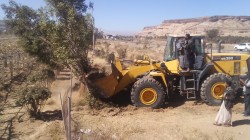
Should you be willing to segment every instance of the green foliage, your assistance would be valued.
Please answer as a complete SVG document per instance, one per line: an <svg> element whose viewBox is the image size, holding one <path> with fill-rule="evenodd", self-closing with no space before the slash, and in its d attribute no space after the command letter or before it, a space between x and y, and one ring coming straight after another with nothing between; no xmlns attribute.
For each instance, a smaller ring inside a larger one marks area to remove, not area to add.
<svg viewBox="0 0 250 140"><path fill-rule="evenodd" d="M24 52L22 48L18 47L16 39L10 39L6 40L2 40L0 43L0 62L1 68L0 75L0 95L7 94L4 97L10 94L18 97L16 101L17 105L27 107L28 111L30 115L35 116L39 115L40 110L45 101L50 97L51 93L49 90L49 88L53 80L55 80L55 76L53 71L49 69L49 67L40 63L36 62L34 58L28 55ZM13 72L11 75L11 70ZM0 98L0 100L5 98Z"/></svg>
<svg viewBox="0 0 250 140"><path fill-rule="evenodd" d="M40 70L37 68L38 69L31 71L32 72L28 75L27 80L27 84L33 85L34 84L35 84L39 86L48 88L55 79L55 75L53 71L52 70L40 67L42 69Z"/></svg>
<svg viewBox="0 0 250 140"><path fill-rule="evenodd" d="M217 38L219 34L219 30L217 29L212 29L207 31L206 30L206 35L209 40L212 41Z"/></svg>
<svg viewBox="0 0 250 140"><path fill-rule="evenodd" d="M19 98L16 103L19 106L26 106L31 116L35 116L39 115L41 107L45 104L44 103L51 95L51 93L48 88L42 87L33 86L29 86L20 91L19 96L20 94Z"/></svg>
<svg viewBox="0 0 250 140"><path fill-rule="evenodd" d="M51 95L49 88L51 84L55 79L55 76L53 72L45 66L37 63L34 66L30 73L28 75L25 82L25 87L21 87L21 89L19 92L19 97L16 103L17 105L22 106L26 106L31 116L38 116L40 112L42 105L44 105L44 103Z"/></svg>
<svg viewBox="0 0 250 140"><path fill-rule="evenodd" d="M236 36L222 36L218 37L219 40L223 40L223 43L230 44L237 44L241 43L250 42L250 37L246 37Z"/></svg>
<svg viewBox="0 0 250 140"><path fill-rule="evenodd" d="M20 39L20 41L25 50L31 54L38 57L40 61L45 63L51 66L56 67L62 65L70 65L75 70L76 74L81 75L84 73L89 71L90 65L89 67L88 52L92 43L92 38L93 28L91 16L85 13L89 7L85 4L85 0L47 0L47 7L34 10L28 6L18 5L16 2L12 1L9 2L9 6L5 5L2 5L2 9L5 11L7 18L6 25L8 25Z"/></svg>
<svg viewBox="0 0 250 140"><path fill-rule="evenodd" d="M115 38L120 40L129 41L133 41L134 39L134 37L132 36L128 36L120 35L116 35Z"/></svg>

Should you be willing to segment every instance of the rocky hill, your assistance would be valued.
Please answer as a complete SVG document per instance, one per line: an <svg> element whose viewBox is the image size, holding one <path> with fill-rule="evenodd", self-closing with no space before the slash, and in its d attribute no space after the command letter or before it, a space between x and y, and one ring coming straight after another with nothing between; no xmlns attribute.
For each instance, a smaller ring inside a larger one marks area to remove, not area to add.
<svg viewBox="0 0 250 140"><path fill-rule="evenodd" d="M212 16L210 17L206 17L194 18L186 19L166 20L164 21L159 25L149 27L145 27L142 31L137 34L139 36L163 36L171 34L180 35L182 35L186 33L195 34L199 34L204 35L207 30L214 29L218 29L220 32L220 36L229 36L227 35L236 36L246 36L250 37L250 16Z"/></svg>

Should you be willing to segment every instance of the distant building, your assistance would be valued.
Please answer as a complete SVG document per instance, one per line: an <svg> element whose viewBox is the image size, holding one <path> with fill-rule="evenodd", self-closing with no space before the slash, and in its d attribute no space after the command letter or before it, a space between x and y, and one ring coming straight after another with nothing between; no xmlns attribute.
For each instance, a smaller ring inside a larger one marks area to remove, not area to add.
<svg viewBox="0 0 250 140"><path fill-rule="evenodd" d="M117 39L116 36L115 36L108 34L109 35L104 35L104 38L110 40L116 40Z"/></svg>

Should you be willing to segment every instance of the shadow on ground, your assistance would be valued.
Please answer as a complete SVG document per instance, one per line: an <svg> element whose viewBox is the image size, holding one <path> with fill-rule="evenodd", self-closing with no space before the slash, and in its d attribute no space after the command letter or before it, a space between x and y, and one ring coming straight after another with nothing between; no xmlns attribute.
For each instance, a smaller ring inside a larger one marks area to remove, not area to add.
<svg viewBox="0 0 250 140"><path fill-rule="evenodd" d="M58 77L55 79L60 80L70 80L70 77Z"/></svg>
<svg viewBox="0 0 250 140"><path fill-rule="evenodd" d="M101 101L105 103L109 103L115 107L126 107L130 105L133 105L131 101L131 99L129 91L124 91L108 99L102 99ZM172 107L174 108L182 105L188 100L184 97L179 95L173 95L175 96L171 96L168 100L167 98L166 101L162 106L161 108L165 108ZM198 100L194 103L200 104L201 102L202 101Z"/></svg>
<svg viewBox="0 0 250 140"><path fill-rule="evenodd" d="M58 120L62 120L62 114L61 110L56 110L52 111L48 111L42 112L35 118L38 119L45 121L51 121Z"/></svg>
<svg viewBox="0 0 250 140"><path fill-rule="evenodd" d="M250 120L249 119L245 119L243 120L238 120L233 122L233 125L234 127L242 125L250 125Z"/></svg>
<svg viewBox="0 0 250 140"><path fill-rule="evenodd" d="M0 140L6 140L4 139L9 140L15 138L19 137L17 136L19 135L14 132L14 128L13 124L14 118L11 119L7 121L6 122L6 123L0 125L4 125L4 128L0 130Z"/></svg>

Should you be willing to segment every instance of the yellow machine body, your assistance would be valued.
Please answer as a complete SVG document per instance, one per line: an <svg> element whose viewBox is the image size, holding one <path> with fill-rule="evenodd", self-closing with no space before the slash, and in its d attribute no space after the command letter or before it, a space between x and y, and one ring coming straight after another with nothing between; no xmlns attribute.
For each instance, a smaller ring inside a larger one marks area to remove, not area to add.
<svg viewBox="0 0 250 140"><path fill-rule="evenodd" d="M119 59L116 59L115 62L112 67L112 72L109 76L99 79L94 82L96 86L100 89L101 89L102 93L105 97L110 97L114 95L122 90L131 83L135 82L137 77L147 72L150 72L150 75L154 77L161 77L163 80L166 87L167 85L167 79L165 79L165 73L161 70L160 66L160 62L150 62L150 60L140 60L139 62L135 62L135 65L133 65L127 68L123 69L121 63ZM250 56L247 54L241 54L241 59L239 60L229 60L234 56L236 57L240 55L238 54L220 53L214 53L212 57L216 58L221 56L223 60L218 61L214 60L213 63L214 63L214 67L217 73L225 73L231 76L236 75L241 75L245 74L248 70L246 61ZM168 69L171 73L172 74L180 75L180 70L182 70L179 66L179 62L176 58L176 60L168 61L169 62L164 62ZM209 53L206 58L205 57L207 63L211 62L211 59ZM152 70L159 70L156 72L151 72L149 71L154 71Z"/></svg>
<svg viewBox="0 0 250 140"><path fill-rule="evenodd" d="M249 63L250 55L248 54L222 53L203 53L202 56L203 66L196 70L192 73L183 73L183 70L180 66L178 56L174 56L167 55L172 59L165 61L157 61L148 59L140 60L135 61L134 64L124 69L119 59L116 59L114 63L111 64L112 69L112 73L108 76L97 80L93 82L96 87L101 90L101 94L107 98L113 96L126 88L127 89L132 90L132 102L137 106L153 106L157 103L159 98L163 96L160 95L168 92L171 87L171 91L174 88L169 86L175 82L172 80L177 80L177 85L182 93L191 93L202 92L201 97L205 102L209 102L213 105L218 105L223 96L223 93L226 87L224 78L228 78L235 77L246 74L249 68L248 63ZM192 75L196 75L188 81L194 81L194 85L195 89L185 87L189 85L185 78L192 76ZM160 94L158 94L159 91L164 91ZM156 107L162 103L158 103L159 104L154 106ZM145 86L139 84L142 84L145 83ZM162 99L158 102L163 102ZM143 78L147 76L150 78ZM183 85L183 81L186 82ZM222 78L218 80L221 76ZM158 87L156 86L161 85Z"/></svg>

